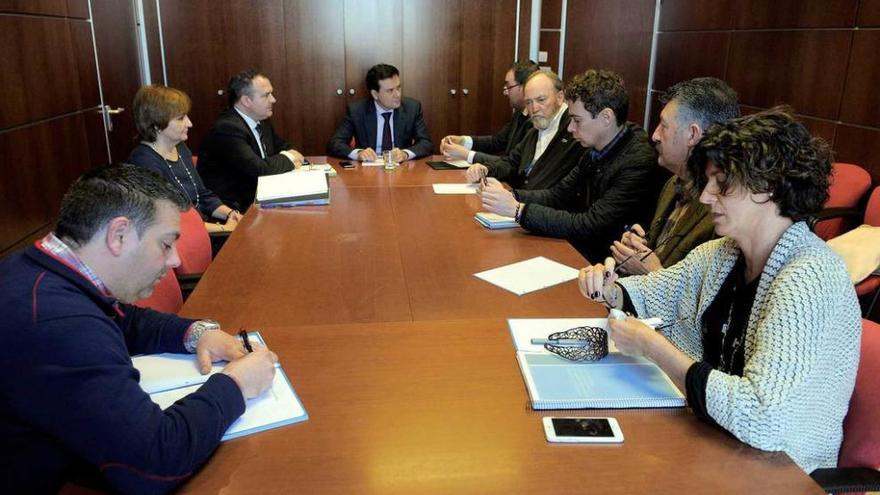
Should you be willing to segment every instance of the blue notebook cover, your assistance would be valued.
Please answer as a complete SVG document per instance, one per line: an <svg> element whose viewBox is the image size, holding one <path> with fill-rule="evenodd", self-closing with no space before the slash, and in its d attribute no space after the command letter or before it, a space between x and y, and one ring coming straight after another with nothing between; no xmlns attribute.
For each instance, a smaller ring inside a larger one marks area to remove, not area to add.
<svg viewBox="0 0 880 495"><path fill-rule="evenodd" d="M530 397L533 409L591 409L683 407L686 399L661 369L647 359L611 354L597 363L575 363L552 354L525 352L519 351L517 355Z"/></svg>
<svg viewBox="0 0 880 495"><path fill-rule="evenodd" d="M626 356L617 352L611 342L608 356L597 362L572 362L547 351L543 346L532 343L530 339L544 339L552 333L580 326L607 327L607 318L560 318L556 319L510 319L508 322L518 361L533 409L599 409L685 407L685 397L663 371L652 362L644 358ZM651 320L644 320L649 324L658 324Z"/></svg>

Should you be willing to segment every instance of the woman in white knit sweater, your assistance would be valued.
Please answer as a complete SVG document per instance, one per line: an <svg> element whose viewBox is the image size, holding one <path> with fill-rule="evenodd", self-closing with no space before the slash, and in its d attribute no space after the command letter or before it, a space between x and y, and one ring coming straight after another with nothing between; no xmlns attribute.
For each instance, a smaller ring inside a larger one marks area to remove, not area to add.
<svg viewBox="0 0 880 495"><path fill-rule="evenodd" d="M805 471L835 466L842 437L842 426L854 384L858 364L861 323L857 299L843 263L802 221L819 210L826 199L831 166L830 152L825 142L815 138L784 109L777 108L712 126L689 158L689 172L702 202L710 208L718 238L700 246L675 266L647 275L617 279L613 259L582 269L578 283L584 296L643 317L658 317L675 324L659 334L633 318L609 322L609 335L621 352L645 356L659 365L686 395L690 406L699 418L718 424L744 442L759 449L785 452Z"/></svg>

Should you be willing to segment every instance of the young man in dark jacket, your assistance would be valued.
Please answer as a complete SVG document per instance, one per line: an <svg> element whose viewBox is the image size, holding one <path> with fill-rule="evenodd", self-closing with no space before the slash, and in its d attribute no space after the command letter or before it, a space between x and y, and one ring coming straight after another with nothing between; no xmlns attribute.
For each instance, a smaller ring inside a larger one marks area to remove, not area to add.
<svg viewBox="0 0 880 495"><path fill-rule="evenodd" d="M614 72L603 70L590 70L573 78L566 86L565 93L570 115L569 132L587 151L568 175L551 188L538 190L515 189L511 192L504 189L498 181L491 178L481 192L483 206L492 212L513 217L524 228L537 234L568 239L588 261L603 260L609 253L609 245L623 233L625 226L648 221L655 208L658 193L665 179L658 175L657 156L644 130L632 123L627 122L628 101L622 78Z"/></svg>

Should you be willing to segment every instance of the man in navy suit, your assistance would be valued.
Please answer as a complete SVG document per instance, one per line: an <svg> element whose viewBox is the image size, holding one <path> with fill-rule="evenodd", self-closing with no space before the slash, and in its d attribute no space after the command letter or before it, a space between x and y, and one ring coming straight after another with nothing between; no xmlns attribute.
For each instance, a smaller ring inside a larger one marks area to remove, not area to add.
<svg viewBox="0 0 880 495"><path fill-rule="evenodd" d="M366 77L366 85L372 97L372 101L364 100L348 105L346 117L329 142L327 148L328 154L333 156L365 161L375 160L385 151L391 151L394 159L399 162L431 154L434 149L422 114L420 101L402 96L399 72L395 67L385 64L377 64L369 70ZM355 148L350 147L352 137L355 139Z"/></svg>
<svg viewBox="0 0 880 495"><path fill-rule="evenodd" d="M265 75L250 69L235 75L231 78L228 90L229 108L220 114L202 143L199 153L198 171L207 187L212 190L228 205L244 212L254 201L258 176L288 172L302 165L303 156L274 131L270 119L275 99L271 83Z"/></svg>

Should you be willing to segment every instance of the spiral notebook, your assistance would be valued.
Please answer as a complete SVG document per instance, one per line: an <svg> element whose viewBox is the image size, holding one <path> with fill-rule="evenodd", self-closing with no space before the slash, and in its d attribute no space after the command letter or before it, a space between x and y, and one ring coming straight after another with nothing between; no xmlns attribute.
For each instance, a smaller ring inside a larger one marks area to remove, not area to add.
<svg viewBox="0 0 880 495"><path fill-rule="evenodd" d="M536 410L555 409L611 409L684 407L686 403L684 396L660 368L646 358L625 356L617 352L611 341L609 344L609 355L598 362L580 363L569 361L545 350L542 346L530 344L531 338L545 338L551 333L585 325L606 328L607 319L512 319L508 322L516 351L516 355L530 399L531 407Z"/></svg>

